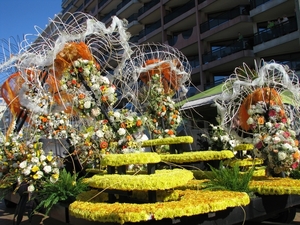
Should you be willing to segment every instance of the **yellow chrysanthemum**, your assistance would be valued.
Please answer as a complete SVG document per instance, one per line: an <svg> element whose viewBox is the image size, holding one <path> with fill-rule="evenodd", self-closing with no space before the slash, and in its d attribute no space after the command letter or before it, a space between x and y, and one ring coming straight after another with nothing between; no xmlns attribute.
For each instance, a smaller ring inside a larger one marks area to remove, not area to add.
<svg viewBox="0 0 300 225"><path fill-rule="evenodd" d="M38 166L36 165L32 167L31 171L35 173L36 172L40 170Z"/></svg>
<svg viewBox="0 0 300 225"><path fill-rule="evenodd" d="M189 143L193 143L193 137L189 136L182 136L178 137L170 137L158 139L147 140L143 142L142 147L149 147L159 145L168 145L172 144Z"/></svg>
<svg viewBox="0 0 300 225"><path fill-rule="evenodd" d="M226 191L215 191L179 190L175 190L173 194L181 197L177 200L166 202L147 203L143 204L127 203L112 203L76 201L69 206L70 214L78 218L81 218L92 221L104 222L113 222L123 224L127 222L139 222L153 219L160 220L167 218L172 218L195 215L218 211L231 207L245 206L250 203L250 199L247 193Z"/></svg>

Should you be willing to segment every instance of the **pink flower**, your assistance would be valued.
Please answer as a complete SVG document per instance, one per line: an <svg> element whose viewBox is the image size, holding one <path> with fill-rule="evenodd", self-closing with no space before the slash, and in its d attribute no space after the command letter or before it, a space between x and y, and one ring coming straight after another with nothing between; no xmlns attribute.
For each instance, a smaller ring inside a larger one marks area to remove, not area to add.
<svg viewBox="0 0 300 225"><path fill-rule="evenodd" d="M299 163L297 162L295 162L291 165L292 169L297 169L299 165Z"/></svg>
<svg viewBox="0 0 300 225"><path fill-rule="evenodd" d="M283 123L287 123L287 119L286 118L282 118L281 122Z"/></svg>
<svg viewBox="0 0 300 225"><path fill-rule="evenodd" d="M263 145L262 141L260 141L254 146L258 149L261 149Z"/></svg>
<svg viewBox="0 0 300 225"><path fill-rule="evenodd" d="M270 110L268 114L270 117L276 116L276 111L274 110Z"/></svg>
<svg viewBox="0 0 300 225"><path fill-rule="evenodd" d="M283 133L283 135L285 138L289 138L290 137L290 133L286 131Z"/></svg>

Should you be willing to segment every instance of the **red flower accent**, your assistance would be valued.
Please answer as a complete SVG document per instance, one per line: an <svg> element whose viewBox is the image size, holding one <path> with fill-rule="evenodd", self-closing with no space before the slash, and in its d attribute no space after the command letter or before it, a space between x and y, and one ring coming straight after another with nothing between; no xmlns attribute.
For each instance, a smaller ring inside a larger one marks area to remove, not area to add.
<svg viewBox="0 0 300 225"><path fill-rule="evenodd" d="M294 162L291 167L293 168L291 169L297 169L299 165L299 163L298 162Z"/></svg>
<svg viewBox="0 0 300 225"><path fill-rule="evenodd" d="M78 72L81 72L79 73L83 72L83 68L81 67L79 67L78 70Z"/></svg>
<svg viewBox="0 0 300 225"><path fill-rule="evenodd" d="M108 143L105 141L101 141L100 144L100 148L102 149L106 149L108 147Z"/></svg>
<svg viewBox="0 0 300 225"><path fill-rule="evenodd" d="M287 118L283 117L285 118L282 118L281 122L283 123L287 123Z"/></svg>
<svg viewBox="0 0 300 225"><path fill-rule="evenodd" d="M274 110L270 110L268 114L270 117L276 116L276 111Z"/></svg>
<svg viewBox="0 0 300 225"><path fill-rule="evenodd" d="M290 137L290 133L286 131L283 133L283 135L285 138L289 138Z"/></svg>
<svg viewBox="0 0 300 225"><path fill-rule="evenodd" d="M260 142L262 141L258 142L255 146L257 149L261 149L263 146L262 142Z"/></svg>

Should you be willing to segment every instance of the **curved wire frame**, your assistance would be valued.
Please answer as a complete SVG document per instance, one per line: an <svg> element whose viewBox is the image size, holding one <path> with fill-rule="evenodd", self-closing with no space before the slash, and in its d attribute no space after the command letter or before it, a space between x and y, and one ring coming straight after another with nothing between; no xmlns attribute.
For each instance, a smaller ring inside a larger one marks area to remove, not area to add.
<svg viewBox="0 0 300 225"><path fill-rule="evenodd" d="M243 102L248 96L260 88L273 88L283 99L286 95L289 101L283 101L283 105L284 109L293 122L294 119L293 127L299 134L299 123L298 119L300 115L299 107L300 105L300 89L298 76L286 66L279 64L274 61L266 62L262 60L258 66L256 62L255 70L251 70L245 63L242 67L237 67L232 75L227 79L222 88L222 92L220 96L216 98L215 103L217 107L219 115L220 115L222 124L230 131L235 131L241 135L242 135L248 132L239 128L239 117L238 113Z"/></svg>
<svg viewBox="0 0 300 225"><path fill-rule="evenodd" d="M132 45L132 54L130 58L123 62L120 66L119 74L115 74L118 82L118 86L123 98L127 98L132 100L134 104L138 104L136 100L139 94L141 87L146 85L150 78L155 73L161 76L161 80L166 81L168 88L172 89L174 100L178 95L178 98L186 94L190 85L190 76L192 69L186 57L177 49L164 44L153 43L149 44L145 44L136 46ZM146 98L139 104L141 104L148 100ZM143 81L142 75L144 74L146 77Z"/></svg>

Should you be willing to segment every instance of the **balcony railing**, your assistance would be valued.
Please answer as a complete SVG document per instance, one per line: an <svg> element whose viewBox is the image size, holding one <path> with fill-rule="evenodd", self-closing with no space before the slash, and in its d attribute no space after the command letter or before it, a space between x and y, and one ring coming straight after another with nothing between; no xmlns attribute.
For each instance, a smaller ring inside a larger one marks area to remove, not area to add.
<svg viewBox="0 0 300 225"><path fill-rule="evenodd" d="M160 27L161 27L161 19L159 19L159 20L151 24L147 25L145 25L145 29L140 32L139 35L141 37L145 36L152 32Z"/></svg>
<svg viewBox="0 0 300 225"><path fill-rule="evenodd" d="M264 30L254 34L253 45L258 45L264 42L266 42L277 38L283 36L287 34L295 31L298 30L297 22L295 17L291 18L290 17L289 21L276 25L273 28Z"/></svg>
<svg viewBox="0 0 300 225"><path fill-rule="evenodd" d="M190 36L191 36L193 32L193 28L186 30L182 32L181 33L183 38L186 39L190 38ZM175 35L168 39L168 41L169 45L173 46L177 42L179 33L176 35Z"/></svg>
<svg viewBox="0 0 300 225"><path fill-rule="evenodd" d="M88 3L92 0L85 0L84 3L85 5L90 4Z"/></svg>
<svg viewBox="0 0 300 225"><path fill-rule="evenodd" d="M227 46L221 47L215 50L208 53L202 55L202 59L203 63L204 64L220 59L226 56L231 55L237 52L247 49L251 49L252 47L249 43L249 39L247 38L242 39L244 40L239 41L235 41L231 44Z"/></svg>
<svg viewBox="0 0 300 225"><path fill-rule="evenodd" d="M267 2L272 1L270 0L250 0L250 9L253 9L261 5L266 3Z"/></svg>
<svg viewBox="0 0 300 225"><path fill-rule="evenodd" d="M192 0L182 6L179 7L175 10L169 14L165 16L164 17L164 22L165 24L169 22L179 16L186 12L195 7L195 2L196 1Z"/></svg>
<svg viewBox="0 0 300 225"><path fill-rule="evenodd" d="M127 18L128 23L130 23L138 19L138 13L135 13L133 14Z"/></svg>
<svg viewBox="0 0 300 225"><path fill-rule="evenodd" d="M200 25L200 32L203 33L219 25L237 17L241 15L249 15L249 11L243 6L238 6L234 8L221 14L220 15L201 24Z"/></svg>
<svg viewBox="0 0 300 225"><path fill-rule="evenodd" d="M122 9L125 5L129 3L131 0L124 0L119 4L117 6L117 10L118 10Z"/></svg>
<svg viewBox="0 0 300 225"><path fill-rule="evenodd" d="M139 9L138 14L141 15L147 11L160 2L160 0L152 0L152 1L145 3L143 7Z"/></svg>
<svg viewBox="0 0 300 225"><path fill-rule="evenodd" d="M98 4L98 9L99 9L106 4L109 0L100 0L100 2Z"/></svg>

